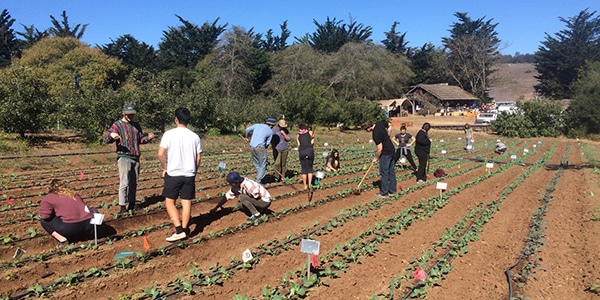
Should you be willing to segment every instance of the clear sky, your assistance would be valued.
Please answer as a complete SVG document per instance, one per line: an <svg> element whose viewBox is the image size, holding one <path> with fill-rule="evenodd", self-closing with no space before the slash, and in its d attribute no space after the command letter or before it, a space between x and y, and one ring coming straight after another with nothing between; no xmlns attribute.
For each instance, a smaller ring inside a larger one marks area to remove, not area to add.
<svg viewBox="0 0 600 300"><path fill-rule="evenodd" d="M448 30L458 19L454 16L454 12L466 12L471 19L484 18L498 24L496 30L501 41L500 50L502 54L535 53L548 32L552 37L560 30L566 29L565 23L560 21L559 16L567 19L575 16L582 10L588 8L589 12L597 11L596 16L600 15L600 0L422 0L418 1L386 0L291 0L223 0L217 1L197 0L30 0L1 0L0 9L6 9L16 21L12 28L18 31L24 31L20 24L28 26L33 25L40 30L51 27L50 14L60 21L62 10L66 11L70 25L89 24L81 40L91 45L103 45L125 34L130 34L140 41L156 47L161 40L164 30L181 25L175 14L197 25L220 18L219 25L228 24L227 30L234 25L247 29L254 28L255 33L263 33L272 28L276 36L280 34L279 25L287 20L291 36L287 41L289 45L295 41L294 37L301 37L316 30L313 19L322 25L328 17L349 23L351 18L365 26L372 26L372 40L379 44L384 38L384 33L389 31L394 21L400 22L395 31L405 33L410 47L419 47L429 42L437 46L441 44L441 38L449 36Z"/></svg>

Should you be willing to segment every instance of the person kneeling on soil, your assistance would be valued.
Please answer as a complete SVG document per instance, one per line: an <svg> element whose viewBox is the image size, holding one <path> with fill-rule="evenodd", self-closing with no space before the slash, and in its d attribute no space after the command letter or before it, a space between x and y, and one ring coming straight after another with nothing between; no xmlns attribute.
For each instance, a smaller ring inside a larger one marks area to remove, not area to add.
<svg viewBox="0 0 600 300"><path fill-rule="evenodd" d="M211 214L215 212L228 200L234 199L237 196L239 196L237 207L245 212L250 214L249 220L253 220L260 217L262 212L263 213L267 210L271 203L271 195L262 185L250 179L241 177L238 172L232 171L227 176L227 182L230 184L231 188L213 209L210 210Z"/></svg>
<svg viewBox="0 0 600 300"><path fill-rule="evenodd" d="M81 196L66 186L66 182L56 179L51 179L50 186L47 194L42 200L40 205L39 214L41 226L59 242L59 247L67 245L69 241L82 240L86 234L92 234L93 226L90 222L94 212L86 205Z"/></svg>
<svg viewBox="0 0 600 300"><path fill-rule="evenodd" d="M494 152L498 154L503 154L507 149L506 145L501 142L497 142L496 144L496 148L495 148Z"/></svg>

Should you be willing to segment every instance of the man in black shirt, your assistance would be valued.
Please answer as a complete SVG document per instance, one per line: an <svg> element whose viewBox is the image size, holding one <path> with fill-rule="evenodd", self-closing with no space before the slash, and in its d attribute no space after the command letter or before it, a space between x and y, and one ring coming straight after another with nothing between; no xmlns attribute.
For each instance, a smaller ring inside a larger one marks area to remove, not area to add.
<svg viewBox="0 0 600 300"><path fill-rule="evenodd" d="M367 131L372 131L372 136L373 140L377 146L377 152L375 158L373 159L373 163L379 160L380 178L381 182L380 187L380 191L377 196L382 197L386 197L390 194L395 194L397 191L396 183L395 164L394 158L395 148L390 138L391 126L389 122L385 121L380 121L374 124L369 119L362 124L362 128Z"/></svg>
<svg viewBox="0 0 600 300"><path fill-rule="evenodd" d="M417 182L422 183L426 181L426 167L429 159L430 151L431 141L428 135L428 131L429 131L431 127L429 123L424 123L422 127L419 131L416 136L415 149L415 153L418 158L419 164L417 172Z"/></svg>

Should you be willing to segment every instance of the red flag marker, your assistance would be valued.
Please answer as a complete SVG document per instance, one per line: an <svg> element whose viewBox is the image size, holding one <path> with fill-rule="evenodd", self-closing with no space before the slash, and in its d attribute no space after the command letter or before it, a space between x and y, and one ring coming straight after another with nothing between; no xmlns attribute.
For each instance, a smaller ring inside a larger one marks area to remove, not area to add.
<svg viewBox="0 0 600 300"><path fill-rule="evenodd" d="M147 236L144 236L143 239L143 247L147 250L151 249L150 248L150 244L149 240Z"/></svg>
<svg viewBox="0 0 600 300"><path fill-rule="evenodd" d="M82 171L80 171L80 175L79 176L80 180L83 180L84 178L84 172Z"/></svg>
<svg viewBox="0 0 600 300"><path fill-rule="evenodd" d="M499 198L498 194L495 194L495 200L498 200Z"/></svg>
<svg viewBox="0 0 600 300"><path fill-rule="evenodd" d="M402 186L399 184L398 183L397 190L399 191L403 191Z"/></svg>
<svg viewBox="0 0 600 300"><path fill-rule="evenodd" d="M311 253L311 263L312 267L317 268L319 264L319 260L317 256L315 255L317 254Z"/></svg>
<svg viewBox="0 0 600 300"><path fill-rule="evenodd" d="M11 199L7 199L6 202L7 204L12 205L13 205L13 201Z"/></svg>
<svg viewBox="0 0 600 300"><path fill-rule="evenodd" d="M418 268L414 271L413 275L416 279L421 280L421 281L426 279L426 275L424 271L420 268L422 267L416 267Z"/></svg>

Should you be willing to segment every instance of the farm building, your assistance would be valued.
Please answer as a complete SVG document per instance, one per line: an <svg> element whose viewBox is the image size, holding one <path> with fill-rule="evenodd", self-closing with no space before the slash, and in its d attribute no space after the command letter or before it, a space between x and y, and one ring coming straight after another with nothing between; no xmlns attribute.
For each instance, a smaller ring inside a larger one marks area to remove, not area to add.
<svg viewBox="0 0 600 300"><path fill-rule="evenodd" d="M414 87L406 93L406 100L401 104L402 108L407 110L413 114L427 103L429 103L436 107L443 107L446 111L460 111L473 107L471 106L480 99L457 86L453 86L443 83L445 84L420 84Z"/></svg>

